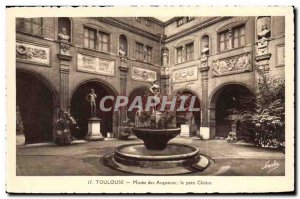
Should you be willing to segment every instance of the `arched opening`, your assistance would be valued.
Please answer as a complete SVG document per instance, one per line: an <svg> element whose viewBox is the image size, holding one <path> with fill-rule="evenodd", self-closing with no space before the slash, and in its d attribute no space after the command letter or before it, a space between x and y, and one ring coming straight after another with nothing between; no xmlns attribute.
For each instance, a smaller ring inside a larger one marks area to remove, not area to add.
<svg viewBox="0 0 300 199"><path fill-rule="evenodd" d="M32 143L45 142L53 141L54 123L56 109L57 104L57 100L56 96L51 88L50 84L40 76L34 74L30 72L17 70L16 75L16 101L17 111L20 112L16 115L21 115L21 119L23 124L23 132L25 136L26 144Z"/></svg>
<svg viewBox="0 0 300 199"><path fill-rule="evenodd" d="M120 55L121 51L123 51L122 54L123 52L125 56L128 56L128 44L127 37L125 35L121 34L119 37L119 53Z"/></svg>
<svg viewBox="0 0 300 199"><path fill-rule="evenodd" d="M176 117L176 123L177 127L180 127L180 125L185 124L191 124L193 121L196 126L197 130L198 129L200 128L201 120L201 112L200 110L198 111L192 111L190 117L186 112L178 111L177 110ZM187 89L183 89L183 90L178 91L177 90L176 95L178 95L195 96L196 98L193 108L197 109L201 108L200 100L196 94L191 91ZM189 106L188 103L187 106Z"/></svg>
<svg viewBox="0 0 300 199"><path fill-rule="evenodd" d="M236 132L238 136L247 133L245 129L244 129L230 117L229 117L232 113L233 110L245 110L245 108L250 109L254 108L254 96L251 90L247 87L243 85L237 84L228 84L218 89L213 95L211 99L210 112L211 117L210 118L213 125L212 134L216 137L227 137L228 133L232 131Z"/></svg>
<svg viewBox="0 0 300 199"><path fill-rule="evenodd" d="M142 87L140 87L135 89L130 93L129 97L129 101L127 109L128 107L129 109L129 107L135 98L135 97L140 96L142 97L146 95L149 89L148 87L144 86ZM134 122L135 120L136 111L139 109L135 108L133 110L129 111L127 111L127 116L130 120L130 122Z"/></svg>
<svg viewBox="0 0 300 199"><path fill-rule="evenodd" d="M209 55L209 47L210 49L209 40L209 36L207 35L203 35L200 42L200 52L202 53L206 53L206 55Z"/></svg>
<svg viewBox="0 0 300 199"><path fill-rule="evenodd" d="M102 82L97 81L93 80L84 83L78 86L73 93L71 99L70 106L71 104L70 110L72 115L76 120L78 124L79 128L77 131L73 132L73 136L78 139L83 139L87 135L88 131L88 119L92 117L91 113L91 109L89 101L87 99L87 95L91 93L91 89L94 89L95 94L97 95L96 102L96 117L101 118L101 123L100 130L103 136L106 137L108 132L115 133L113 130L114 120L116 119L114 116L113 107L114 101L110 100L106 100L104 104L106 108L112 107L111 111L104 111L100 110L100 102L103 97L108 96L113 96L116 100L116 93L108 86Z"/></svg>

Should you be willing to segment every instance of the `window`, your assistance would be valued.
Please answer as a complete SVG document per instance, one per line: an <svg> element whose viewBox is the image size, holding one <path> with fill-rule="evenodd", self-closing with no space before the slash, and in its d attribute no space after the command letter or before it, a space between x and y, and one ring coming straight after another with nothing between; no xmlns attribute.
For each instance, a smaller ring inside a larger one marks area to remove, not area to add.
<svg viewBox="0 0 300 199"><path fill-rule="evenodd" d="M187 22L189 22L195 19L195 17L187 17Z"/></svg>
<svg viewBox="0 0 300 199"><path fill-rule="evenodd" d="M185 23L185 19L183 18L179 19L177 22L177 26L180 26L184 24Z"/></svg>
<svg viewBox="0 0 300 199"><path fill-rule="evenodd" d="M96 49L96 30L95 30L88 28L84 28L84 47L94 49Z"/></svg>
<svg viewBox="0 0 300 199"><path fill-rule="evenodd" d="M43 22L42 18L18 18L16 22L17 22L17 30L23 31L34 35L42 35L42 22Z"/></svg>
<svg viewBox="0 0 300 199"><path fill-rule="evenodd" d="M220 33L219 34L219 51L221 51L228 50L229 48L229 31L227 30L228 31L224 31Z"/></svg>
<svg viewBox="0 0 300 199"><path fill-rule="evenodd" d="M152 56L152 47L146 46L146 53L145 57L146 55L145 60L147 62L151 62Z"/></svg>
<svg viewBox="0 0 300 199"><path fill-rule="evenodd" d="M135 56L137 60L148 62L151 62L152 60L152 47L144 45L144 44L137 42L136 43Z"/></svg>
<svg viewBox="0 0 300 199"><path fill-rule="evenodd" d="M110 48L110 35L106 33L91 28L85 27L84 30L84 47L86 48L95 49L104 52L109 52Z"/></svg>
<svg viewBox="0 0 300 199"><path fill-rule="evenodd" d="M194 59L194 44L192 43L188 44L186 46L186 61L190 61Z"/></svg>
<svg viewBox="0 0 300 199"><path fill-rule="evenodd" d="M232 29L229 29L225 31L219 33L219 51L223 51L228 50L232 47L232 48L236 48L245 45L245 25L241 25Z"/></svg>
<svg viewBox="0 0 300 199"><path fill-rule="evenodd" d="M137 42L136 45L135 56L136 54L136 59L140 60L144 60L144 50L143 52L144 45L140 43Z"/></svg>
<svg viewBox="0 0 300 199"><path fill-rule="evenodd" d="M176 47L177 63L181 63L185 61L189 61L194 60L194 43L192 42L193 43L189 43L184 45L177 48Z"/></svg>
<svg viewBox="0 0 300 199"><path fill-rule="evenodd" d="M109 35L105 33L101 32L98 32L98 49L101 51L105 52L109 52L109 43L110 45L109 39Z"/></svg>
<svg viewBox="0 0 300 199"><path fill-rule="evenodd" d="M147 27L151 27L151 22L147 20L145 20L145 24Z"/></svg>
<svg viewBox="0 0 300 199"><path fill-rule="evenodd" d="M135 21L139 23L141 23L141 17L135 17Z"/></svg>
<svg viewBox="0 0 300 199"><path fill-rule="evenodd" d="M177 63L182 63L183 61L183 47L182 46L178 48L177 49Z"/></svg>
<svg viewBox="0 0 300 199"><path fill-rule="evenodd" d="M178 27L195 19L195 17L183 17L177 20L177 27Z"/></svg>
<svg viewBox="0 0 300 199"><path fill-rule="evenodd" d="M233 46L234 48L245 45L245 26L243 25L244 26L240 26L233 29Z"/></svg>

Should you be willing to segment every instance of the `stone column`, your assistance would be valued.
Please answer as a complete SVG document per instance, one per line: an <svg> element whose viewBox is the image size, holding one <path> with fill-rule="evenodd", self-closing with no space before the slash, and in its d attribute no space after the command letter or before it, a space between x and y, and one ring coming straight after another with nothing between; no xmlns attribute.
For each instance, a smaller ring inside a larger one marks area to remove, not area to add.
<svg viewBox="0 0 300 199"><path fill-rule="evenodd" d="M68 111L69 105L69 68L70 62L72 58L69 53L70 45L70 44L65 42L61 42L60 45L60 52L58 55L58 57L60 61L60 108L63 110Z"/></svg>
<svg viewBox="0 0 300 199"><path fill-rule="evenodd" d="M271 54L269 53L267 54L261 55L257 55L255 58L256 63L257 67L265 73L268 73L270 69L269 66L269 61L271 57Z"/></svg>
<svg viewBox="0 0 300 199"><path fill-rule="evenodd" d="M121 66L119 66L120 74L120 96L126 96L127 78L128 71L129 69L127 66L127 58L125 57L121 57ZM127 108L123 106L123 107L120 108L119 117L119 128L118 132L116 136L116 138L120 138L122 133L123 133L124 128L122 127L123 125L123 123L126 119L127 112L126 114Z"/></svg>
<svg viewBox="0 0 300 199"><path fill-rule="evenodd" d="M162 96L167 96L169 93L169 83L170 75L166 74L162 74L161 77L161 92Z"/></svg>
<svg viewBox="0 0 300 199"><path fill-rule="evenodd" d="M209 139L211 138L210 133L210 127L208 119L208 74L209 68L207 65L207 61L206 59L206 63L201 63L201 67L199 69L201 74L202 92L201 109L202 109L201 113L202 113L201 119L200 136L204 139Z"/></svg>
<svg viewBox="0 0 300 199"><path fill-rule="evenodd" d="M170 77L169 72L169 52L168 48L164 47L162 49L162 64L160 73L161 75L161 95L163 96L167 96L169 93L169 81ZM165 36L162 36L162 38L165 38Z"/></svg>

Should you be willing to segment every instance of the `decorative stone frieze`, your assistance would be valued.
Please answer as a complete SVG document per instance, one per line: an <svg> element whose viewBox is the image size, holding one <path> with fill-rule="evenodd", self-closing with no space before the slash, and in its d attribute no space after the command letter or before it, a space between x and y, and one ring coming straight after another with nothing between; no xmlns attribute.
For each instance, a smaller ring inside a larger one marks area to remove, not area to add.
<svg viewBox="0 0 300 199"><path fill-rule="evenodd" d="M136 67L132 67L132 79L142 81L148 82L152 82L156 80L157 80L157 73L154 71L140 68Z"/></svg>
<svg viewBox="0 0 300 199"><path fill-rule="evenodd" d="M77 68L79 71L88 72L99 74L114 76L115 74L115 61L92 56L88 55L78 54L77 57Z"/></svg>
<svg viewBox="0 0 300 199"><path fill-rule="evenodd" d="M20 60L24 60L32 62L44 64L49 65L50 63L50 48L48 47L40 46L33 44L26 43L20 42L16 42L16 58Z"/></svg>
<svg viewBox="0 0 300 199"><path fill-rule="evenodd" d="M173 83L177 83L196 80L198 79L198 70L196 64L195 66L191 66L178 69L173 70L172 73L172 81Z"/></svg>
<svg viewBox="0 0 300 199"><path fill-rule="evenodd" d="M232 74L245 72L250 71L252 71L252 55L251 51L246 53L230 57L217 60L216 60L212 62L212 75L213 77L218 76L220 76Z"/></svg>

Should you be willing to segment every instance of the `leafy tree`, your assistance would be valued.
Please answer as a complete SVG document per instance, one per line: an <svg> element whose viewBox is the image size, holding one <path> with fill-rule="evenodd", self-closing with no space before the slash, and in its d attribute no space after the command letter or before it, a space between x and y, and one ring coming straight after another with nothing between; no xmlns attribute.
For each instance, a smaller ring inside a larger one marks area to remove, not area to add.
<svg viewBox="0 0 300 199"><path fill-rule="evenodd" d="M249 97L244 99L244 98L239 99L239 108L229 110L230 114L227 119L234 120L239 124L246 128L255 144L264 147L280 147L284 146L285 136L285 91L285 82L283 78L277 78L265 73L259 69L257 69L259 80L256 84L256 94L253 98Z"/></svg>

